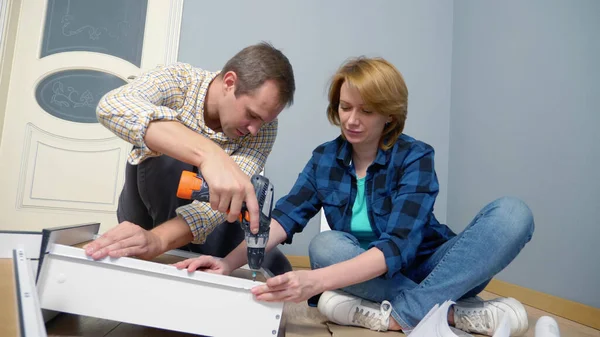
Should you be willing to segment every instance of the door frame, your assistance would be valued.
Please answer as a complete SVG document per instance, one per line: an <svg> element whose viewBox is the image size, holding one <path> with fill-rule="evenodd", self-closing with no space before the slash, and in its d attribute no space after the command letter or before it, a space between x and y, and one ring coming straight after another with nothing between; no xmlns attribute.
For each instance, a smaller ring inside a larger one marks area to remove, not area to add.
<svg viewBox="0 0 600 337"><path fill-rule="evenodd" d="M6 38L6 34L8 25L8 13L10 9L12 2L8 1L2 1L0 4L0 54L3 55L4 53L4 47ZM0 78L2 73L1 71L1 67L4 61L3 57L0 61Z"/></svg>
<svg viewBox="0 0 600 337"><path fill-rule="evenodd" d="M14 1L0 1L0 142L1 142L3 131L5 110L6 106L6 98L8 93L10 80L11 69L10 64L13 58L14 50L10 50L7 49L11 46L14 49L15 41L15 30L10 28L15 25L10 15L11 11L17 18L20 10L21 0L16 0Z"/></svg>

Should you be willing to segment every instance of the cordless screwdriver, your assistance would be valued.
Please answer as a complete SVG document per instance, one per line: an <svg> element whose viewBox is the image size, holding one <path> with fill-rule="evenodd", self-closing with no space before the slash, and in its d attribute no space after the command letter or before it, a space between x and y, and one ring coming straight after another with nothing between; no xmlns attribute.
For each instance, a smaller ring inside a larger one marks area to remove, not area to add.
<svg viewBox="0 0 600 337"><path fill-rule="evenodd" d="M252 272L254 282L256 279L256 274L261 268L264 259L265 249L269 237L269 233L271 218L271 213L273 205L274 191L273 184L264 176L257 174L251 177L251 182L254 188L259 208L259 231L254 235L250 230L250 215L245 203L243 202L238 220L245 234L245 240L247 244L247 252L248 264ZM209 187L201 173L196 173L189 171L183 171L180 180L177 192L177 196L182 199L195 200L202 202L210 202L209 193Z"/></svg>

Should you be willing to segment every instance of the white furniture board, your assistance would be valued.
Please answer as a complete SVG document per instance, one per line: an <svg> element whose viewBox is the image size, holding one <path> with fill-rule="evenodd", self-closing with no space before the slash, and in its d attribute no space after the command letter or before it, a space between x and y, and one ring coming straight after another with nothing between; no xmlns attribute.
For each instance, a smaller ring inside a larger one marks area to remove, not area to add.
<svg viewBox="0 0 600 337"><path fill-rule="evenodd" d="M35 278L37 275L42 238L42 232L18 231L0 231L0 258L12 258L14 249L21 247L26 254L27 262Z"/></svg>
<svg viewBox="0 0 600 337"><path fill-rule="evenodd" d="M18 248L13 250L13 259L17 290L17 294L19 313L21 336L26 337L46 337L47 335L43 319L35 283L35 279L33 275L23 245Z"/></svg>
<svg viewBox="0 0 600 337"><path fill-rule="evenodd" d="M273 303L255 301L250 289L261 283L245 279L197 271L192 273L168 265L126 257L118 258L107 257L96 261L86 256L83 249L53 243L49 248L41 268L38 281L38 290L41 308L158 328L210 336L277 336L280 327L283 308L282 302Z"/></svg>
<svg viewBox="0 0 600 337"><path fill-rule="evenodd" d="M40 252L40 248L42 240L42 232L11 231L0 231L0 258L12 258L14 249L19 245L21 245L26 253L28 259L38 259Z"/></svg>

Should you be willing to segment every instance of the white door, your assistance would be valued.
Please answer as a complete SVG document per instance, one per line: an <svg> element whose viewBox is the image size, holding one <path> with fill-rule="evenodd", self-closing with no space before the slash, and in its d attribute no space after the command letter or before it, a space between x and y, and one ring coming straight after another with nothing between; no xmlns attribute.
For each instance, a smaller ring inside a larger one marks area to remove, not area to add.
<svg viewBox="0 0 600 337"><path fill-rule="evenodd" d="M0 149L0 229L23 230L38 230L42 228L91 222L102 222L101 232L116 225L116 211L119 194L124 181L125 162L132 145L121 140L98 123L95 116L95 108L100 97L109 90L126 83L127 77L137 75L158 65L176 61L183 0L22 0Z"/></svg>

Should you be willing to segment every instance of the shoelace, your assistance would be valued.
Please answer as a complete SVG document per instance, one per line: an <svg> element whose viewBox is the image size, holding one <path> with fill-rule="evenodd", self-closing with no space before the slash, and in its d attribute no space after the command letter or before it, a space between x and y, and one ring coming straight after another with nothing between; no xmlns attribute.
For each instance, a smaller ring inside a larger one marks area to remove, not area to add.
<svg viewBox="0 0 600 337"><path fill-rule="evenodd" d="M468 311L463 311L460 316L457 328L470 332L475 332L479 333L483 332L488 333L493 332L492 323L493 325L492 318L488 310L470 310Z"/></svg>
<svg viewBox="0 0 600 337"><path fill-rule="evenodd" d="M380 307L380 311L378 312L367 307L361 306L357 306L353 315L352 322L353 323L366 327L372 330L381 331L387 331L388 326L389 322L388 319L392 309L391 304L387 301L383 301Z"/></svg>

